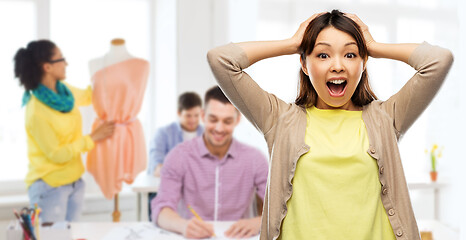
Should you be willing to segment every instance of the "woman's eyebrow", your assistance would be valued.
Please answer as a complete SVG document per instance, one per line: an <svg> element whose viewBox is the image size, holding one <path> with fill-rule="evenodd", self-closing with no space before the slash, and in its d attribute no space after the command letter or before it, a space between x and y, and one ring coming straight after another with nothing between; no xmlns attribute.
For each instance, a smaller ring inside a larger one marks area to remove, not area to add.
<svg viewBox="0 0 466 240"><path fill-rule="evenodd" d="M320 45L331 46L331 44L324 42L319 42L314 45L316 46Z"/></svg>
<svg viewBox="0 0 466 240"><path fill-rule="evenodd" d="M357 45L356 42L349 42L345 44L345 46L352 45Z"/></svg>
<svg viewBox="0 0 466 240"><path fill-rule="evenodd" d="M314 45L316 46L320 45L331 46L331 44L326 42L319 42ZM353 45L357 45L357 43L355 42L349 42L347 43L343 46Z"/></svg>

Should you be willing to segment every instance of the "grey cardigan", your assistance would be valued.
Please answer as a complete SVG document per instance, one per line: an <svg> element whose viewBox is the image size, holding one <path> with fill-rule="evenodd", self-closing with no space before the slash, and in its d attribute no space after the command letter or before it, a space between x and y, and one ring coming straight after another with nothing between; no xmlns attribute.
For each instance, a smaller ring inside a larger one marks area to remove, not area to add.
<svg viewBox="0 0 466 240"><path fill-rule="evenodd" d="M269 173L263 211L260 239L277 239L280 233L282 221L287 212L287 202L292 193L292 186L291 181L294 176L297 160L312 147L305 144L306 114L303 108L294 104L290 104L261 89L253 79L242 70L250 66L249 60L243 50L235 44L231 43L208 51L208 61L220 87L231 101L264 136L267 143L270 157ZM416 71L413 77L403 86L401 90L386 101L375 101L363 107L362 117L367 129L370 147L367 151L369 155L377 161L381 186L381 199L397 240L420 240L419 232L411 204L398 148L397 142L429 104L441 86L453 62L453 57L450 51L424 42L414 50L409 59L409 63Z"/></svg>

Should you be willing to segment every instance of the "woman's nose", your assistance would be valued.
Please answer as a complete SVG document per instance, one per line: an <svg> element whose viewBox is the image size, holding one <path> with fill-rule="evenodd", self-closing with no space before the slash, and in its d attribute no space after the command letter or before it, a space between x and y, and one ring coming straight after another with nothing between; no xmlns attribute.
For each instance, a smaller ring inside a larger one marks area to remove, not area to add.
<svg viewBox="0 0 466 240"><path fill-rule="evenodd" d="M342 63L342 60L338 58L334 58L334 61L333 59L332 64L330 70L332 72L340 73L340 72L344 71L344 67Z"/></svg>

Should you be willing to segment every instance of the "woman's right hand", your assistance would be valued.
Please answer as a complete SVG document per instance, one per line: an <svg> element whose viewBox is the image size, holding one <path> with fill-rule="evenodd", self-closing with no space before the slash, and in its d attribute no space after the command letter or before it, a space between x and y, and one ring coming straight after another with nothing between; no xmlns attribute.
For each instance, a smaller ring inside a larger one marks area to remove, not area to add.
<svg viewBox="0 0 466 240"><path fill-rule="evenodd" d="M236 45L243 49L249 61L249 65L242 65L243 69L248 67L253 64L264 59L285 55L289 55L298 53L298 49L303 39L305 31L310 22L315 18L319 16L324 13L318 13L313 15L301 24L299 28L295 34L291 38L287 38L282 40L268 41L258 41L244 42L236 43Z"/></svg>
<svg viewBox="0 0 466 240"><path fill-rule="evenodd" d="M115 122L113 121L106 121L101 124L95 129L94 129L90 135L90 136L94 142L96 142L107 138L112 136L114 132L115 128Z"/></svg>
<svg viewBox="0 0 466 240"><path fill-rule="evenodd" d="M304 35L306 29L311 21L317 17L325 13L326 12L320 12L322 13L318 13L314 14L305 21L301 23L298 29L295 34L291 37L291 39L293 43L296 48L296 53L298 53L298 49L302 42Z"/></svg>

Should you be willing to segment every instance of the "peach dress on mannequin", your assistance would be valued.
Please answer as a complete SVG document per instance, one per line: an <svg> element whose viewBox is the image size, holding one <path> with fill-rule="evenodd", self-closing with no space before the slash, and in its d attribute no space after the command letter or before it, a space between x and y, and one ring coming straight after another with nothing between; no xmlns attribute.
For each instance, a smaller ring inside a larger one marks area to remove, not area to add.
<svg viewBox="0 0 466 240"><path fill-rule="evenodd" d="M94 177L104 195L108 199L112 199L115 195L121 191L123 181L131 184L138 174L146 168L146 152L145 141L142 126L137 116L141 108L148 77L149 69L149 63L145 60L137 58L133 58L110 65L99 70L91 77L94 84L93 97L93 104L97 117L93 125L94 130L103 120L116 121L116 128L113 136L106 140L99 142L92 151L89 152L87 158L87 169Z"/></svg>

